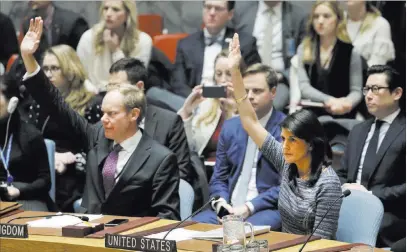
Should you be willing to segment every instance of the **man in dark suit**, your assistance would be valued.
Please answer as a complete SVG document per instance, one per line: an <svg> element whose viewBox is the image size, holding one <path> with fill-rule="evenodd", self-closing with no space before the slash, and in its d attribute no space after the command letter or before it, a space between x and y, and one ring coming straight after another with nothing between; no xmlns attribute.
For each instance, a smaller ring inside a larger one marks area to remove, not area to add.
<svg viewBox="0 0 407 252"><path fill-rule="evenodd" d="M36 16L41 16L44 21L44 32L38 49L35 55L38 60L46 49L55 45L64 44L71 46L75 50L82 35L89 27L85 19L78 14L69 10L63 9L53 4L52 1L44 1L30 1L31 12L28 16L28 19L23 22L23 30L24 34L28 31L30 18Z"/></svg>
<svg viewBox="0 0 407 252"><path fill-rule="evenodd" d="M279 84L277 87L277 96L274 102L274 108L281 110L286 106L289 100L289 71L291 63L290 60L296 53L297 48L305 34L307 17L307 12L301 7L286 1L239 1L236 5L235 15L232 20L233 27L239 32L244 32L252 35L256 38L258 50L263 63L271 67L278 72Z"/></svg>
<svg viewBox="0 0 407 252"><path fill-rule="evenodd" d="M61 126L66 128L66 133L78 147L82 147L87 152L86 181L81 211L96 214L101 213L105 214L129 216L157 216L168 219L179 219L180 202L178 189L179 185L179 174L175 155L169 150L152 139L145 133L139 130L139 125L144 116L146 104L144 94L140 89L128 84L113 86L105 96L102 105L103 116L100 123L92 125L67 105L59 91L53 86L40 68L33 55L37 49L42 32L42 19L37 17L30 27L21 44L21 54L27 72L23 78L24 85L32 96Z"/></svg>
<svg viewBox="0 0 407 252"><path fill-rule="evenodd" d="M203 12L203 22L206 27L202 30L192 34L178 42L175 65L175 69L171 80L172 91L181 96L186 97L191 93L193 87L202 83L208 84L213 83L214 69L214 61L216 56L220 53L222 49L228 48L230 42L236 30L226 27L227 22L233 17L235 1L204 1ZM249 34L241 33L239 35L241 46L242 57L246 65L262 62L257 51L256 43L256 39Z"/></svg>
<svg viewBox="0 0 407 252"><path fill-rule="evenodd" d="M156 141L170 149L177 157L180 174L180 178L185 180L191 184L194 176L190 161L190 156L188 144L182 120L176 113L158 107L153 105L149 104L147 108L145 118L140 126L144 129L144 132L151 136ZM133 58L124 58L112 64L110 71L109 84L112 85L123 83L128 83L136 86L143 90L148 90L149 86L147 81L148 73L144 65L140 60Z"/></svg>
<svg viewBox="0 0 407 252"><path fill-rule="evenodd" d="M210 194L221 196L220 200L212 205L214 210L209 209L192 218L196 221L217 224L217 214L222 206L231 214L240 215L254 225L270 225L272 230L279 230L281 226L281 218L277 206L280 184L280 175L273 165L265 158L245 131L239 117L234 117L224 122L220 135L216 156L216 162L210 184ZM243 75L245 88L248 92L248 98L253 105L260 122L277 140L281 141L281 134L280 124L286 116L273 108L273 100L276 93L277 77L275 73L270 67L259 64L254 64Z"/></svg>
<svg viewBox="0 0 407 252"><path fill-rule="evenodd" d="M351 189L364 191L372 193L382 201L384 208L384 214L378 237L377 246L391 247L393 243L406 236L406 150L406 129L405 112L400 109L399 102L403 94L399 74L389 66L377 65L368 68L368 78L363 91L369 113L375 117L355 126L349 134L347 147L341 163L341 167L337 172L344 189Z"/></svg>
<svg viewBox="0 0 407 252"><path fill-rule="evenodd" d="M18 43L15 30L12 22L10 18L6 15L0 12L0 33L4 39L2 41L0 44L0 64L3 64L5 70L7 63L10 57L14 54L18 54L19 52ZM2 75L1 70L0 71L0 75Z"/></svg>

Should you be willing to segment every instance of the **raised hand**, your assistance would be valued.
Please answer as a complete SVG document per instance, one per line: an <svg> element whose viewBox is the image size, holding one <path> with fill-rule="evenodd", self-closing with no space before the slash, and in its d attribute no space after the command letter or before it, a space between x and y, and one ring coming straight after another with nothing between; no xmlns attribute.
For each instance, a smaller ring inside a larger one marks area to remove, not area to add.
<svg viewBox="0 0 407 252"><path fill-rule="evenodd" d="M21 54L24 55L33 55L36 51L38 48L40 41L43 29L43 21L41 17L36 17L35 20L31 19L30 22L29 28L22 41L20 46Z"/></svg>
<svg viewBox="0 0 407 252"><path fill-rule="evenodd" d="M240 48L239 35L236 33L235 33L229 45L229 57L228 55L229 67L231 69L239 69L240 64L241 60L241 53Z"/></svg>

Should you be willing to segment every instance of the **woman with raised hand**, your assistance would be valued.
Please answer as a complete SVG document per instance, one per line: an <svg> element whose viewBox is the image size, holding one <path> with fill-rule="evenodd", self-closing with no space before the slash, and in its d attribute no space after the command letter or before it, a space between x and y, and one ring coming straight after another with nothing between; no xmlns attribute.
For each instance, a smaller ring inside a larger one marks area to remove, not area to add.
<svg viewBox="0 0 407 252"><path fill-rule="evenodd" d="M235 34L229 48L229 64L233 86L233 90L242 124L244 128L262 152L274 165L279 171L282 177L278 205L282 220L282 231L284 232L304 235L309 234L314 230L331 204L342 195L340 180L330 165L331 152L322 126L315 115L307 110L300 110L286 117L282 124L282 143L277 142L272 135L266 131L257 118L244 87L239 66L241 57L238 34ZM340 207L342 201L338 200L315 231L315 235L328 239L333 239L337 230Z"/></svg>

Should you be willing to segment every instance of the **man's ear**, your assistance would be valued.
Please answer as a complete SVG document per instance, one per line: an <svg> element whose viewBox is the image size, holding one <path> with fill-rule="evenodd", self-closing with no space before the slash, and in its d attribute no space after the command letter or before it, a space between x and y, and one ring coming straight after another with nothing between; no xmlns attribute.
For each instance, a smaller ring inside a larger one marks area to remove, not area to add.
<svg viewBox="0 0 407 252"><path fill-rule="evenodd" d="M139 119L140 113L140 109L138 108L133 108L131 111L131 120L133 121L137 121L138 117Z"/></svg>
<svg viewBox="0 0 407 252"><path fill-rule="evenodd" d="M136 85L139 89L144 90L144 82L142 81L138 81L136 84Z"/></svg>
<svg viewBox="0 0 407 252"><path fill-rule="evenodd" d="M392 91L392 95L393 95L395 100L400 100L403 94L403 89L400 87L398 87Z"/></svg>
<svg viewBox="0 0 407 252"><path fill-rule="evenodd" d="M272 98L274 99L276 95L277 89L276 85L275 87L271 87L273 88L269 91L272 93Z"/></svg>

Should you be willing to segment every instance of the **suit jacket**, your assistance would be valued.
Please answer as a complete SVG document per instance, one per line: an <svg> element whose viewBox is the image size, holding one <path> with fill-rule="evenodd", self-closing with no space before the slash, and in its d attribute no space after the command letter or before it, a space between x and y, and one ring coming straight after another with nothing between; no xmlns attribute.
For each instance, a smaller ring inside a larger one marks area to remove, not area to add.
<svg viewBox="0 0 407 252"><path fill-rule="evenodd" d="M287 56L287 50L286 46L285 39L290 38L294 38L297 47L301 43L302 39L305 35L306 29L306 24L308 16L306 12L300 7L287 1L283 1L282 4L283 21L282 25L283 35L282 37L283 53L286 69L289 69L290 63L290 57ZM232 24L235 29L239 32L244 32L248 34L253 34L254 27L256 19L258 8L258 1L238 1L236 4L235 13L232 20Z"/></svg>
<svg viewBox="0 0 407 252"><path fill-rule="evenodd" d="M39 73L24 81L25 86L32 96L61 126L66 128L65 134L70 137L75 144L83 148L87 154L87 162L86 167L87 175L82 205L82 212L129 216L156 216L169 219L179 219L179 174L175 156L170 150L151 139L147 134L143 135L137 147L124 167L122 174L109 196L105 199L101 172L105 161L112 147L112 140L107 139L101 123L91 124L68 106L59 92L49 81L42 70Z"/></svg>
<svg viewBox="0 0 407 252"><path fill-rule="evenodd" d="M16 111L12 116L9 129L9 143L10 141L10 136L13 135L13 139L11 143L11 147L9 165L9 172L13 177L15 182L14 186L20 190L20 196L15 200L38 200L48 203L52 203L48 193L51 187L50 168L48 160L48 156L46 146L43 138L40 132L32 125L21 120L18 112ZM4 144L7 118L0 119L0 146L2 150L7 149L2 145ZM0 182L7 182L7 174L3 164L0 160ZM4 195L0 195L1 199Z"/></svg>
<svg viewBox="0 0 407 252"><path fill-rule="evenodd" d="M1 43L0 44L0 64L3 64L5 68L9 59L13 54L17 54L19 53L19 49L18 45L19 45L16 35L16 31L15 30L12 22L10 18L6 15L0 12L0 34L2 34L3 38L7 38L8 39L3 39Z"/></svg>
<svg viewBox="0 0 407 252"><path fill-rule="evenodd" d="M145 123L144 132L146 133L156 141L169 149L177 156L180 178L185 180L191 184L195 176L195 175L191 166L189 148L185 130L184 129L183 122L180 116L171 111L163 109L153 105L148 105L145 117Z"/></svg>
<svg viewBox="0 0 407 252"><path fill-rule="evenodd" d="M401 111L389 128L379 148L376 158L376 165L369 176L367 188L370 191L382 201L385 211L379 234L379 240L381 239L388 248L394 242L405 237L406 199L406 159L405 155L406 151L406 125L404 112ZM355 183L361 155L369 131L374 119L370 119L355 126L350 133L348 139L348 143L343 157L341 161L341 167L337 172L342 184L345 183Z"/></svg>
<svg viewBox="0 0 407 252"><path fill-rule="evenodd" d="M241 123L240 117L235 117L225 121L220 134L216 156L216 162L210 184L210 195L218 195L223 198L228 202L230 202L232 194L241 172L243 165L246 151L248 136ZM256 212L267 209L273 209L277 210L277 204L279 193L281 178L277 169L259 151L256 176L256 184L259 195L251 200ZM281 134L280 124L286 116L282 113L274 109L266 127L267 131L279 141L281 141Z"/></svg>
<svg viewBox="0 0 407 252"><path fill-rule="evenodd" d="M202 76L205 46L203 30L192 34L178 42L176 56L175 67L171 81L172 91L179 95L186 97L191 93L193 87L200 84ZM241 32L239 35L242 57L246 65L250 65L255 63L262 62L257 50L256 39L252 36ZM226 40L232 38L236 30L227 27L224 38L225 38L222 45L223 49L228 48L229 44Z"/></svg>
<svg viewBox="0 0 407 252"><path fill-rule="evenodd" d="M49 47L61 44L66 44L70 46L75 50L83 33L90 28L89 27L85 19L78 14L69 10L58 7L54 5L55 9L54 12L51 26L52 40L51 44L48 43L47 34L45 27L40 43L39 48L35 54L36 58L39 59L44 51ZM23 26L24 34L28 31L29 25L29 19L24 21ZM35 14L31 15L35 17Z"/></svg>

